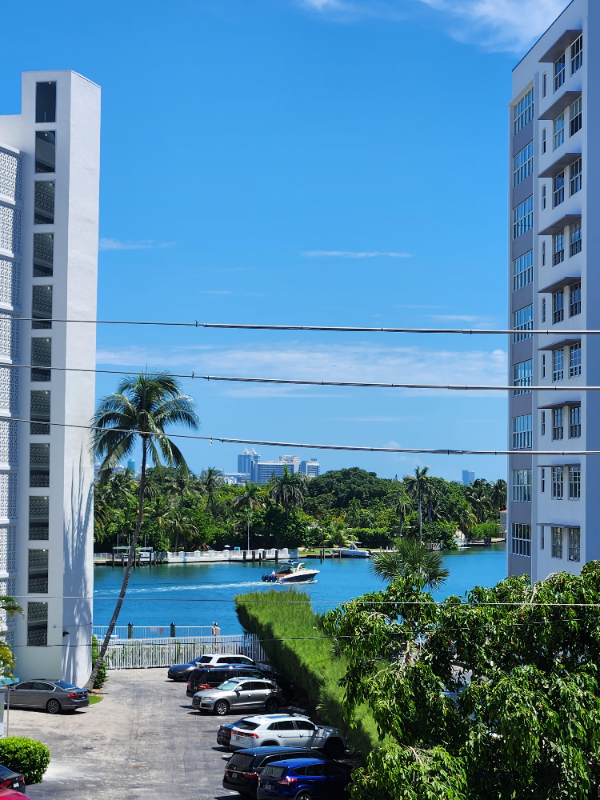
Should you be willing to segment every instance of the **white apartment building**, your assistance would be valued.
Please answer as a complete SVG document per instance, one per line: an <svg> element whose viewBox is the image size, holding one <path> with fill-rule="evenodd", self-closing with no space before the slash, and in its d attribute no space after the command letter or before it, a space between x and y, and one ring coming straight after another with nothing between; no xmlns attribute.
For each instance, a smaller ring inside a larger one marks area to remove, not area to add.
<svg viewBox="0 0 600 800"><path fill-rule="evenodd" d="M594 208L600 199L600 184L592 178L597 172L600 149L587 134L597 128L600 102L600 70L595 49L589 46L600 34L600 5L586 0L574 0L514 69L509 124L509 327L515 330L510 346L509 382L515 386L509 401L509 447L516 452L509 458L508 533L508 574L529 574L535 581L562 570L578 573L585 562L600 557L600 534L598 530L600 458L561 455L561 451L600 449L599 403L598 393L581 391L582 386L600 384L599 337L580 335L575 331L600 328L600 281L590 256L595 250ZM551 456L531 456L530 450L552 450ZM547 329L549 334L530 335L531 329ZM545 389L531 392L532 384Z"/></svg>
<svg viewBox="0 0 600 800"><path fill-rule="evenodd" d="M99 183L100 87L70 71L25 72L22 77L22 113L0 117L0 592L17 597L25 616L0 620L0 634L15 648L17 676L22 679L34 677L61 678L83 685L90 673L93 578L93 462L88 431L60 424L89 425L94 412L94 374L61 369L95 367L95 325L53 322L49 319L96 319Z"/></svg>

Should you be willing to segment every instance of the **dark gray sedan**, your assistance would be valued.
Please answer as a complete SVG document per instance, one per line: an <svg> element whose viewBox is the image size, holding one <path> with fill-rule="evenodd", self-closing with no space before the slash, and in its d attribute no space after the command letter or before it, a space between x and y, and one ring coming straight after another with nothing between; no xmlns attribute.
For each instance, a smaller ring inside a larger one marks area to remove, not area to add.
<svg viewBox="0 0 600 800"><path fill-rule="evenodd" d="M40 680L26 681L15 685L10 691L10 706L17 708L43 708L52 714L59 713L63 710L74 710L90 705L87 691L67 682L42 679Z"/></svg>

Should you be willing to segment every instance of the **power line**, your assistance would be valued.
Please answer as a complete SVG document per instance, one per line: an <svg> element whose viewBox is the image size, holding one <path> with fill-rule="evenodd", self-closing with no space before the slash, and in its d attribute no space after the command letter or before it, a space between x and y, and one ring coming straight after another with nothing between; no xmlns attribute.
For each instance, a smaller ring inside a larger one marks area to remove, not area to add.
<svg viewBox="0 0 600 800"><path fill-rule="evenodd" d="M523 454L533 456L577 456L600 455L600 450L478 450L456 449L391 448L387 447L296 443L277 441L211 436L203 436L190 434L160 433L115 428L102 428L91 425L80 425L69 423L50 422L43 420L34 420L0 415L0 421L42 424L64 428L71 428L92 431L107 431L141 435L148 437L163 437L201 441L218 442L226 444L246 444L276 447L314 449L340 451L396 453L436 455L489 455L498 456L518 454Z"/></svg>

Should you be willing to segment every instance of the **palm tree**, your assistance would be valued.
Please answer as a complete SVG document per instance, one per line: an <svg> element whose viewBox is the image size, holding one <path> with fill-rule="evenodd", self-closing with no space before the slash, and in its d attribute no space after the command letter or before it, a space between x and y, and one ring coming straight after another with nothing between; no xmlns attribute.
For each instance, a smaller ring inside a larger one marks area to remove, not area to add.
<svg viewBox="0 0 600 800"><path fill-rule="evenodd" d="M484 522L488 511L490 510L491 502L489 494L482 485L477 486L473 485L468 493L468 499L479 522Z"/></svg>
<svg viewBox="0 0 600 800"><path fill-rule="evenodd" d="M491 500L494 508L500 511L506 508L507 498L507 484L503 479L499 479L492 485Z"/></svg>
<svg viewBox="0 0 600 800"><path fill-rule="evenodd" d="M418 504L419 536L422 545L423 540L422 521L422 502L427 493L430 479L428 475L429 465L422 468L416 467L413 475L406 476L405 481L408 494L417 498Z"/></svg>
<svg viewBox="0 0 600 800"><path fill-rule="evenodd" d="M211 513L214 519L217 506L218 493L223 483L222 475L220 470L214 467L210 467L201 474L201 479L204 492L207 496L206 507Z"/></svg>
<svg viewBox="0 0 600 800"><path fill-rule="evenodd" d="M199 424L191 398L181 394L179 382L164 374L143 374L127 377L119 383L116 393L102 399L94 417L93 451L96 456L102 459L100 477L106 479L123 459L132 453L136 444L141 438L142 454L141 473L138 494L138 509L136 526L130 545L127 563L119 597L97 659L87 684L88 688L92 687L105 654L125 597L143 520L146 489L146 473L148 458L157 466L161 466L163 460L170 466L188 473L188 467L181 452L165 433L165 429L179 423L195 430Z"/></svg>
<svg viewBox="0 0 600 800"><path fill-rule="evenodd" d="M402 537L404 520L412 512L413 508L411 499L407 495L403 495L398 498L396 505L396 512L399 517L399 536Z"/></svg>
<svg viewBox="0 0 600 800"><path fill-rule="evenodd" d="M469 503L465 503L461 505L456 513L456 521L461 531L467 535L477 523L477 519Z"/></svg>
<svg viewBox="0 0 600 800"><path fill-rule="evenodd" d="M301 481L298 475L294 475L290 473L287 465L284 465L282 477L273 476L271 480L271 490L270 495L272 500L284 508L286 513L286 519L289 519L289 513L291 508L302 506L304 499L304 494Z"/></svg>
<svg viewBox="0 0 600 800"><path fill-rule="evenodd" d="M402 539L397 542L395 551L382 551L374 555L372 564L374 573L384 580L392 582L401 578L407 578L416 581L421 588L438 589L445 583L449 575L449 570L443 567L443 559L440 551L430 551L420 543L410 539Z"/></svg>
<svg viewBox="0 0 600 800"><path fill-rule="evenodd" d="M194 524L193 519L186 513L184 508L179 507L171 507L165 520L166 524L171 532L175 532L177 543L180 533L182 536L185 551L186 539L190 534L197 533L198 529Z"/></svg>
<svg viewBox="0 0 600 800"><path fill-rule="evenodd" d="M233 503L234 511L246 511L247 519L247 549L250 550L250 523L251 515L254 511L264 507L266 500L265 494L263 488L257 484L247 483L243 494L236 496Z"/></svg>

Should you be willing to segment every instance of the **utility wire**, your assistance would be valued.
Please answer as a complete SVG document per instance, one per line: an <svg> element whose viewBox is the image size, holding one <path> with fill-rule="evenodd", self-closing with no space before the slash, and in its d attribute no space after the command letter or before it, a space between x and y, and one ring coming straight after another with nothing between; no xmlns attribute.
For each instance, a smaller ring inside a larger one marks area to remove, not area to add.
<svg viewBox="0 0 600 800"><path fill-rule="evenodd" d="M69 423L50 422L43 420L34 420L0 415L0 421L42 424L58 427L80 429L91 431L107 431L141 435L148 437L163 437L202 441L214 442L258 445L278 447L344 451L398 453L440 455L504 455L523 454L537 456L577 456L600 455L600 450L478 450L448 449L396 448L369 446L339 445L295 443L288 442L207 436L189 434L159 433L116 428L102 428L91 425L80 425Z"/></svg>

